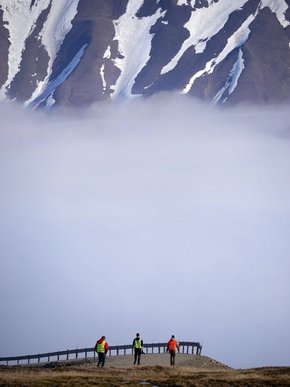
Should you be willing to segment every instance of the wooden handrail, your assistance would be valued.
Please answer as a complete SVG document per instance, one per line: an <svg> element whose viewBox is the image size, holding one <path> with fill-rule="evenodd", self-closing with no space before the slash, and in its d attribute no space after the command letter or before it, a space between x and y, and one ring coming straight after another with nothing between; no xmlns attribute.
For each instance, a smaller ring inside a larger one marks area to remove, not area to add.
<svg viewBox="0 0 290 387"><path fill-rule="evenodd" d="M85 359L89 358L88 357L88 353L92 353L91 359L96 357L94 346L90 348L85 348L52 352L39 354L20 356L4 357L0 357L0 363L5 363L9 366L9 362L17 362L17 365L19 365L21 361L25 361L26 364L30 364L31 360L37 359L39 364L41 359L47 359L47 362L51 362L51 358L57 358L52 361L60 361L60 356L65 356L67 361L69 359L69 355L75 355L75 359L78 359L79 354L85 354ZM194 354L194 349L196 348L195 354L200 356L202 348L200 342L181 341L179 351L181 353ZM132 345L116 345L111 347L110 345L108 355L111 356L126 355L128 351L133 351ZM148 344L144 344L144 349L146 353L154 353L154 349L157 349L157 353L166 352L167 343L152 343Z"/></svg>

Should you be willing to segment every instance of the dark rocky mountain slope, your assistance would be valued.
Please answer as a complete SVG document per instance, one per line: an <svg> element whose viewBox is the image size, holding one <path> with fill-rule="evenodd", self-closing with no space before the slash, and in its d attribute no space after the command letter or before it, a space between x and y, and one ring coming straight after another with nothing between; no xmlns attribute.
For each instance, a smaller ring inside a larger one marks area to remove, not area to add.
<svg viewBox="0 0 290 387"><path fill-rule="evenodd" d="M97 101L143 95L147 96L162 91L173 91L212 101L235 103L250 101L258 103L278 103L288 101L290 97L290 51L289 47L290 25L290 0L28 0L0 0L0 98L38 106L86 106Z"/></svg>

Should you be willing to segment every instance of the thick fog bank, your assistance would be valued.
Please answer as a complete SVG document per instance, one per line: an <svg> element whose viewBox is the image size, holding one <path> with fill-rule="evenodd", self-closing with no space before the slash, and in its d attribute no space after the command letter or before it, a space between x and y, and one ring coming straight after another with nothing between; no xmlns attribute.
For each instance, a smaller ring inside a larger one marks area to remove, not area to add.
<svg viewBox="0 0 290 387"><path fill-rule="evenodd" d="M4 104L0 105L0 281L1 305L0 356L28 354L92 346L99 336L105 334L112 345L130 343L139 330L145 342L167 341L172 333L180 340L200 341L203 345L203 353L234 367L289 364L290 350L290 281L290 123L289 107L220 109L195 102L191 99L168 96L160 96L144 101L138 100L110 105L102 104L83 112L49 115L27 111Z"/></svg>

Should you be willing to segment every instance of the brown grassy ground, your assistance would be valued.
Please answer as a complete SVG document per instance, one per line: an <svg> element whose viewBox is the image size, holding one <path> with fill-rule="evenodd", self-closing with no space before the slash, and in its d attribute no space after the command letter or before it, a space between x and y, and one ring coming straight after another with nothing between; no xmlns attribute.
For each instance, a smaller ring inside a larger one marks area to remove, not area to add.
<svg viewBox="0 0 290 387"><path fill-rule="evenodd" d="M163 386L173 387L204 386L210 387L215 386L257 386L261 387L280 386L290 386L290 367L271 367L255 369L241 370L234 370L203 356L205 368L201 368L201 362L199 366L178 366L174 367L157 365L133 367L134 366L110 366L108 361L104 368L97 368L95 362L74 362L58 364L50 364L49 368L45 368L47 365L38 366L0 367L0 386L39 387L39 386L50 387L63 386L67 387L72 386L100 386L104 387L111 386ZM190 362L189 355L187 362Z"/></svg>

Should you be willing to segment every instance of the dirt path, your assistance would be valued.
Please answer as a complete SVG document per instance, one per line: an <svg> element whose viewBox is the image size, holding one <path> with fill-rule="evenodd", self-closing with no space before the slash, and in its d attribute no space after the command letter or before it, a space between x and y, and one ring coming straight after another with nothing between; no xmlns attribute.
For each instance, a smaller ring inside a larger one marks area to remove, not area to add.
<svg viewBox="0 0 290 387"><path fill-rule="evenodd" d="M185 354L176 354L176 366L189 367L199 368L206 369L229 369L231 368L210 358L205 356L201 356ZM144 354L141 358L141 366L169 366L169 354ZM111 356L106 359L106 366L122 367L126 367L133 366L133 355L128 355L124 356Z"/></svg>

